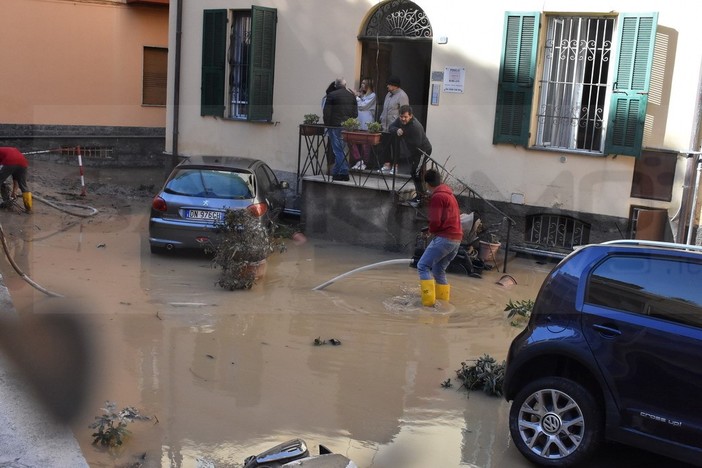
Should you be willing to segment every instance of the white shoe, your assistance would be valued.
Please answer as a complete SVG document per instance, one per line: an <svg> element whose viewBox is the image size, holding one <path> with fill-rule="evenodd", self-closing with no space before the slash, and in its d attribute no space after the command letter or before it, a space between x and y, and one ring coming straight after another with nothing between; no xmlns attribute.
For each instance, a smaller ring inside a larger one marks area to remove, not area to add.
<svg viewBox="0 0 702 468"><path fill-rule="evenodd" d="M362 165L362 161L359 161L350 169L355 170L362 170L361 165Z"/></svg>
<svg viewBox="0 0 702 468"><path fill-rule="evenodd" d="M359 164L356 165L358 166L357 169L360 170L365 170L366 168L366 166L364 162L362 161L360 161Z"/></svg>
<svg viewBox="0 0 702 468"><path fill-rule="evenodd" d="M381 172L385 174L394 174L395 171L393 167L389 167L385 166L381 168Z"/></svg>

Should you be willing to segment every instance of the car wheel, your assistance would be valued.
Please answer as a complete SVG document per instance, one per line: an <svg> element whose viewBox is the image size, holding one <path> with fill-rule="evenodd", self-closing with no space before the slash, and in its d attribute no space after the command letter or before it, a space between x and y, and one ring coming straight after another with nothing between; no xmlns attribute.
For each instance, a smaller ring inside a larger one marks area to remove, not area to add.
<svg viewBox="0 0 702 468"><path fill-rule="evenodd" d="M548 377L532 382L519 392L512 403L509 416L509 430L517 448L527 459L539 465L565 467L579 464L593 453L601 442L603 433L601 412L592 394L581 385L568 379L559 377Z"/></svg>

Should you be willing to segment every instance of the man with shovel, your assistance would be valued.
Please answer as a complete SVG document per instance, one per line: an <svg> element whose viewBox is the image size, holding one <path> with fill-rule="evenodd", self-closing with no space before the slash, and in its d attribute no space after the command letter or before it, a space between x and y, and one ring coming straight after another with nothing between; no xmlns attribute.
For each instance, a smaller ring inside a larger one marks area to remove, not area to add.
<svg viewBox="0 0 702 468"><path fill-rule="evenodd" d="M27 186L27 174L28 162L24 155L16 147L0 147L0 191L4 207L10 206L11 196L14 197L16 188L14 184L11 190L5 185L5 180L12 175L13 183L17 185L21 191L25 208L29 212L32 208L32 195Z"/></svg>

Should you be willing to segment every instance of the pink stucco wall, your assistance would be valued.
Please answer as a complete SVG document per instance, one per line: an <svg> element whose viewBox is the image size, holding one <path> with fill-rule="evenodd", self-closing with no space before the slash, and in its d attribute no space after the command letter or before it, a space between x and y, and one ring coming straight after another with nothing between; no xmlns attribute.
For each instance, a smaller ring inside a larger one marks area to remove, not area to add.
<svg viewBox="0 0 702 468"><path fill-rule="evenodd" d="M142 106L142 84L143 50L145 46L168 47L168 7L127 5L126 1L84 0L3 0L0 4L0 124L86 125L164 127L166 108Z"/></svg>

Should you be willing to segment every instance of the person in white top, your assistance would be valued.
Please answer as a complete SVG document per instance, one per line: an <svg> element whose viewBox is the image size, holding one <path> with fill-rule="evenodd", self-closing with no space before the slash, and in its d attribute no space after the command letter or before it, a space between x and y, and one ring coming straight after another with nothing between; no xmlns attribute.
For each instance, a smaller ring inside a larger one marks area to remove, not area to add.
<svg viewBox="0 0 702 468"><path fill-rule="evenodd" d="M361 130L366 130L369 123L375 121L376 107L376 95L374 91L373 81L369 78L366 78L361 81L359 90L357 94L358 117ZM353 158L358 162L351 168L355 170L365 170L370 156L370 145L366 144L362 145L353 145L352 152Z"/></svg>

